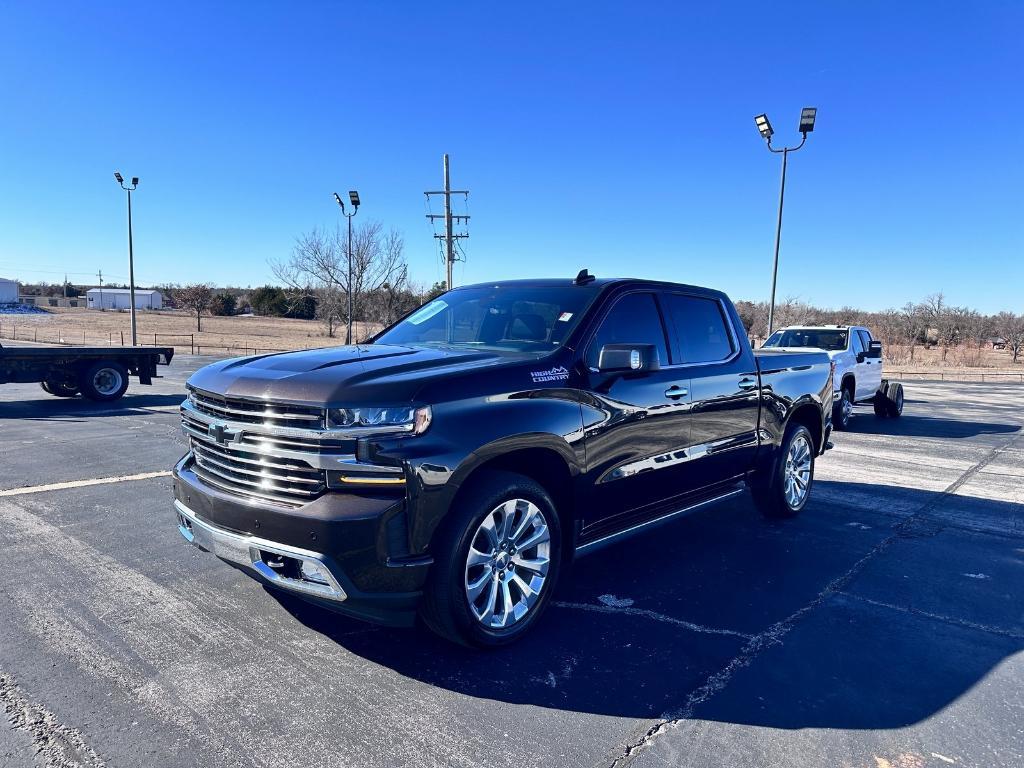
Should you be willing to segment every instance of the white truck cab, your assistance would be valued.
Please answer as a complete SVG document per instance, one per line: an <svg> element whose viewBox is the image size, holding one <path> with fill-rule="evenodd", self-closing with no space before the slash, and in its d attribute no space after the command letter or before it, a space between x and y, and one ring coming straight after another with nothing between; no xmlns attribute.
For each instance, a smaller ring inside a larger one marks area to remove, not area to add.
<svg viewBox="0 0 1024 768"><path fill-rule="evenodd" d="M833 423L835 428L841 430L847 427L852 416L854 403L874 403L875 415L883 417L899 417L903 407L902 385L885 381L882 374L882 344L872 338L870 330L865 327L844 325L822 325L818 326L790 326L776 330L764 343L764 347L794 349L815 349L827 352L834 363L834 402Z"/></svg>

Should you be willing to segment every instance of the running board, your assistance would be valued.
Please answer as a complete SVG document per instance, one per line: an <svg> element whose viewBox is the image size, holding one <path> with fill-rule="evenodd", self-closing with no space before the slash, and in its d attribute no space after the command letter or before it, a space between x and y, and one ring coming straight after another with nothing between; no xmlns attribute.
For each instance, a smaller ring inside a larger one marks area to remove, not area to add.
<svg viewBox="0 0 1024 768"><path fill-rule="evenodd" d="M609 545L642 532L646 530L695 512L703 508L729 499L743 493L745 488L740 486L723 494L703 500L677 510L664 514L645 522L639 523L617 532L606 535L578 546L575 551L577 556L587 555Z"/></svg>

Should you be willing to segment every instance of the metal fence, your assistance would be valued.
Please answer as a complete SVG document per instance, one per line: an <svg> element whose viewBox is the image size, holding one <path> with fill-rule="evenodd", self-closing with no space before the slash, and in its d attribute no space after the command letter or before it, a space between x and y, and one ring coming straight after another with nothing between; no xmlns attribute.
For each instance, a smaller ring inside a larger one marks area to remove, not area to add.
<svg viewBox="0 0 1024 768"><path fill-rule="evenodd" d="M1013 372L989 372L962 370L953 370L944 371L885 371L885 377L889 379L906 380L933 380L958 382L983 382L1024 383L1024 372L1019 373Z"/></svg>
<svg viewBox="0 0 1024 768"><path fill-rule="evenodd" d="M125 346L124 332L108 332L107 336L91 335L84 331L55 328L41 328L34 323L20 324L0 321L0 339L6 339L39 343L73 346ZM247 341L240 344L215 344L196 339L195 334L168 334L154 333L139 336L140 345L150 345L161 347L172 347L177 351L198 355L222 354L244 356L269 353L294 351L295 348L274 348Z"/></svg>

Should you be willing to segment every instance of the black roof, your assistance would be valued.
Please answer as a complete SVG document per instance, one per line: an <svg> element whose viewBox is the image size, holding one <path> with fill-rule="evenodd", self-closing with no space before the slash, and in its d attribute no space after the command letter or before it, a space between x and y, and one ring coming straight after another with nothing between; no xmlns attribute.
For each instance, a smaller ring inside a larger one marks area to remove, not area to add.
<svg viewBox="0 0 1024 768"><path fill-rule="evenodd" d="M622 285L633 285L659 289L677 290L682 289L688 291L725 298L725 294L718 290L687 284L637 278L613 277L598 277L589 282L577 285L574 276L565 278L549 278L502 280L479 283L457 287L453 290L473 288L508 287L573 287L584 290L602 289L609 286Z"/></svg>

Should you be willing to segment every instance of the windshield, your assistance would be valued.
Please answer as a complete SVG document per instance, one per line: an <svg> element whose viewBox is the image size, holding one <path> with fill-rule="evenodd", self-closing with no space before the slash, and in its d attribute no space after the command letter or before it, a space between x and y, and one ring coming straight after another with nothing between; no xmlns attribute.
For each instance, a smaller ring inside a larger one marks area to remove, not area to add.
<svg viewBox="0 0 1024 768"><path fill-rule="evenodd" d="M378 336L374 343L413 346L449 347L463 349L484 349L501 352L528 352L547 353L557 348L577 325L596 292L579 286L494 286L456 289L426 304Z"/></svg>
<svg viewBox="0 0 1024 768"><path fill-rule="evenodd" d="M798 329L778 330L764 342L763 347L809 347L818 348L828 351L839 351L847 349L848 330Z"/></svg>

